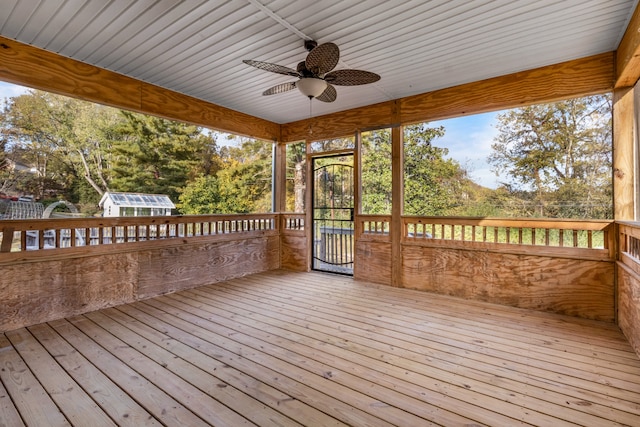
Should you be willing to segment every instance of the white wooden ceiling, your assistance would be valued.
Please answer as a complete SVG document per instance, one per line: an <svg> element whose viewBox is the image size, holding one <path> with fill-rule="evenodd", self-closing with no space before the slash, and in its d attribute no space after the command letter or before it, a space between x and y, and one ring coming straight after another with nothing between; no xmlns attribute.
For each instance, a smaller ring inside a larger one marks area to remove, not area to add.
<svg viewBox="0 0 640 427"><path fill-rule="evenodd" d="M265 88L296 79L256 69L242 63L243 58L266 61L294 68L308 54L302 45L305 38L335 43L341 48L341 59L337 68L355 68L374 72L382 76L379 82L367 86L337 87L338 97L334 103L312 102L313 116L334 112L615 50L620 41L638 0L233 0L2 0L0 7L0 35L220 105L279 123L291 122L309 117L309 100L296 90L277 95L261 96Z"/></svg>

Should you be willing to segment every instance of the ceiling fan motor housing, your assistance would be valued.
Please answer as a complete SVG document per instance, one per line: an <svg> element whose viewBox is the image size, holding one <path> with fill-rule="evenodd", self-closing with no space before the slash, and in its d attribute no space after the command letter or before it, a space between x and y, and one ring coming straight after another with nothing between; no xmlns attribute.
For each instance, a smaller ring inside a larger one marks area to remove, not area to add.
<svg viewBox="0 0 640 427"><path fill-rule="evenodd" d="M313 40L305 40L304 42L304 46L306 50L310 52L314 48L317 46L317 42Z"/></svg>

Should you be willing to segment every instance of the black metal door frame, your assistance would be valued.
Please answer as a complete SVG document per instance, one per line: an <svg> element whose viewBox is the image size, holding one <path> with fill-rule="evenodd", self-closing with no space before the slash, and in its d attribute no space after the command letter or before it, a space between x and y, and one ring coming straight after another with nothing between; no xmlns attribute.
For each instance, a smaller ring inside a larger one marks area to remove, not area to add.
<svg viewBox="0 0 640 427"><path fill-rule="evenodd" d="M311 165L312 179L312 269L316 270L349 275L353 275L354 257L354 234L355 182L353 161L355 153L349 152L324 156L313 156ZM352 158L350 164L338 161L338 158Z"/></svg>

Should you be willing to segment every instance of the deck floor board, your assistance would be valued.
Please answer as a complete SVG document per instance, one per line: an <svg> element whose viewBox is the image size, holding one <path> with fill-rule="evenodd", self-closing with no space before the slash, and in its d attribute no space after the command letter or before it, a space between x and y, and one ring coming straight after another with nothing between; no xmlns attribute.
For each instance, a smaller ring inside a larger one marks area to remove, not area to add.
<svg viewBox="0 0 640 427"><path fill-rule="evenodd" d="M359 282L331 274L271 271L0 334L0 425L46 426L50 425L283 426L479 426L483 425L596 426L640 425L640 361L616 325Z"/></svg>

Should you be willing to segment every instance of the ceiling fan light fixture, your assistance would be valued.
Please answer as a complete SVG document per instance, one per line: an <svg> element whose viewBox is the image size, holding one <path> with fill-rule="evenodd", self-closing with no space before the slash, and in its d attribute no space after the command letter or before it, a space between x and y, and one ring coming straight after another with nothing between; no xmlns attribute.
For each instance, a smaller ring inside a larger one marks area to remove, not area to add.
<svg viewBox="0 0 640 427"><path fill-rule="evenodd" d="M318 97L324 92L327 87L327 82L322 79L308 77L310 78L301 78L297 83L296 81L296 86L302 94L310 98Z"/></svg>
<svg viewBox="0 0 640 427"><path fill-rule="evenodd" d="M337 99L337 93L334 86L352 86L368 84L380 80L380 75L371 72L353 69L334 70L339 61L340 51L336 44L329 42L319 45L312 41L305 41L305 47L310 51L304 61L299 62L296 69L272 63L253 60L242 60L246 64L265 71L299 78L293 82L282 83L272 87L263 92L263 95L273 95L289 91L296 88L311 101L314 97L319 101L330 103Z"/></svg>

